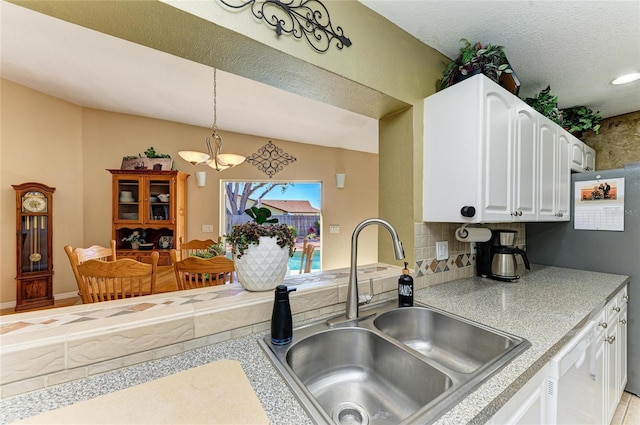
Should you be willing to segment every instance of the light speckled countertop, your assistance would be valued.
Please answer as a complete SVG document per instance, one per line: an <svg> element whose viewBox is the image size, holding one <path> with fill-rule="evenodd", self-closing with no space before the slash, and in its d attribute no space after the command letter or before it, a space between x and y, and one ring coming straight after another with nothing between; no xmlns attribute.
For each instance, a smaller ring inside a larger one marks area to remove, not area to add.
<svg viewBox="0 0 640 425"><path fill-rule="evenodd" d="M545 266L534 265L518 283L508 283L479 278L462 279L417 291L415 300L522 337L530 341L532 346L470 395L438 420L438 424L484 423L580 329L593 313L597 312L629 279L625 276L599 273ZM232 359L240 362L267 414L274 425L299 425L311 423L284 382L257 345L257 340L267 333L261 333L231 340L181 354L147 362L88 378L29 393L0 401L1 420L3 424L172 374L220 359Z"/></svg>

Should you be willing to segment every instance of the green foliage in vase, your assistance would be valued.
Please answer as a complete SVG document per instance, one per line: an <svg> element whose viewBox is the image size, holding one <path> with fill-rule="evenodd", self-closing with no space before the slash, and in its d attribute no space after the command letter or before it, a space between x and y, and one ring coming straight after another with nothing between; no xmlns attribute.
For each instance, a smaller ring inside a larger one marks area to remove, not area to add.
<svg viewBox="0 0 640 425"><path fill-rule="evenodd" d="M580 133L584 131L593 130L595 134L599 134L600 124L602 118L599 111L596 112L584 106L576 106L569 108L561 109L562 117L562 126L571 133Z"/></svg>
<svg viewBox="0 0 640 425"><path fill-rule="evenodd" d="M157 153L154 148L155 147L150 147L144 152L146 157L149 158L171 158L170 155Z"/></svg>
<svg viewBox="0 0 640 425"><path fill-rule="evenodd" d="M211 258L217 256L225 255L226 253L224 243L222 240L216 243L215 243L208 247L207 251L198 251L192 255L197 257L206 259Z"/></svg>
<svg viewBox="0 0 640 425"><path fill-rule="evenodd" d="M264 207L259 208L254 206L249 209L246 209L244 212L248 215L257 223L261 225L267 223L278 223L278 219L275 218L271 219L269 218L272 214L268 208Z"/></svg>
<svg viewBox="0 0 640 425"><path fill-rule="evenodd" d="M250 209L245 210L245 213L251 217L254 221L249 222L239 225L233 226L232 231L227 235L225 235L226 240L231 246L236 258L240 259L251 244L259 245L261 236L272 237L276 237L278 246L282 248L288 247L290 257L293 256L295 244L295 237L290 227L285 224L277 224L279 219L273 218L269 218L272 212L266 208L258 208L254 206Z"/></svg>
<svg viewBox="0 0 640 425"><path fill-rule="evenodd" d="M562 124L562 117L559 109L558 108L558 97L552 94L550 86L548 86L534 97L530 97L523 99L526 103L547 118L560 125Z"/></svg>
<svg viewBox="0 0 640 425"><path fill-rule="evenodd" d="M457 58L448 64L439 83L439 89L443 89L452 85L460 81L465 77L478 71L494 81L498 83L502 73L511 73L513 72L509 65L505 55L503 46L489 44L483 47L479 41L473 44L463 37L460 42L464 43Z"/></svg>

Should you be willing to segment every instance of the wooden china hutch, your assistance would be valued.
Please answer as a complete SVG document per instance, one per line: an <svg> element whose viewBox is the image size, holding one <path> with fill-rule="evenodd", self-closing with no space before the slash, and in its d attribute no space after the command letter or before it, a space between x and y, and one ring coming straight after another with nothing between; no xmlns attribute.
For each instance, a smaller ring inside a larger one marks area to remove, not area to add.
<svg viewBox="0 0 640 425"><path fill-rule="evenodd" d="M187 179L190 175L181 171L157 170L122 170L108 169L112 176L112 237L116 242L117 258L132 258L143 262L150 257L153 250L160 252L158 265L170 265L169 249L175 248L180 238L186 238L186 215ZM147 244L132 250L132 244L124 240L135 232L139 233Z"/></svg>

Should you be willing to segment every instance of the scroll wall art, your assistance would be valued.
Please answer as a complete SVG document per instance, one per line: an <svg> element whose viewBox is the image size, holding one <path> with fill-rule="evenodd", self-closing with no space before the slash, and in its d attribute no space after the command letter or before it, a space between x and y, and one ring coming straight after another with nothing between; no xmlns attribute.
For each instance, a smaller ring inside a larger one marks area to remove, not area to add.
<svg viewBox="0 0 640 425"><path fill-rule="evenodd" d="M274 29L279 38L283 33L289 34L298 39L306 39L313 49L320 53L326 52L334 40L337 48L341 51L344 46L348 47L352 44L349 38L345 36L342 27L333 25L331 21L327 7L318 0L218 0L231 9L242 9L250 5L250 9L255 18L262 20Z"/></svg>
<svg viewBox="0 0 640 425"><path fill-rule="evenodd" d="M283 149L278 147L270 141L265 145L258 149L257 153L252 154L246 158L246 161L265 173L271 178L278 172L284 169L284 166L288 165L297 160L296 158L286 153Z"/></svg>

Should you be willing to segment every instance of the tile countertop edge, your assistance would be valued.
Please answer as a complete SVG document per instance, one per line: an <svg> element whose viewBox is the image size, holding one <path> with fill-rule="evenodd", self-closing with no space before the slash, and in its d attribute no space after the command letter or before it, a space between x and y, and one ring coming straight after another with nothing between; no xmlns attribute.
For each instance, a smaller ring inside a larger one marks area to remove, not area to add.
<svg viewBox="0 0 640 425"><path fill-rule="evenodd" d="M533 270L525 275L521 282L515 284L492 281L476 277L448 282L416 291L415 300L522 337L533 343L531 347L439 419L435 424L460 423L483 423L496 412L548 361L599 308L629 281L627 276L615 275L545 266L532 265ZM221 358L242 358L243 366L261 402L275 425L305 423L302 419L299 405L256 342L268 332L260 332L172 356L166 357L83 380L62 384L61 388L94 387L101 393L110 392L103 388L105 378L130 373L141 375L141 382L128 380L128 386ZM35 415L33 403L46 401L48 410L70 403L67 396L62 400L53 386L46 389L0 401L3 414L15 409L22 410L31 405L29 412L11 413L23 417ZM115 377L110 383L123 387ZM292 412L283 416L279 414L288 411ZM551 323L555 329L547 329ZM564 299L557 294L565 294Z"/></svg>

